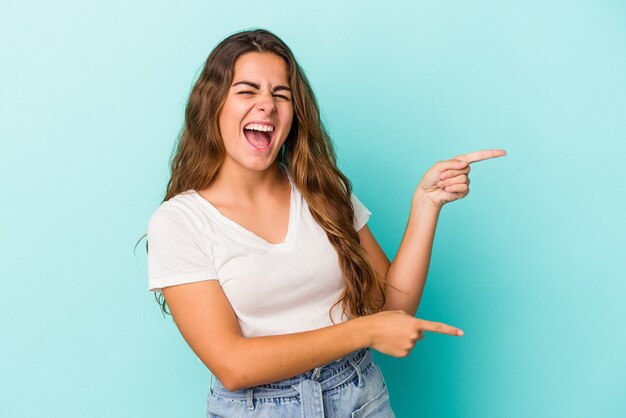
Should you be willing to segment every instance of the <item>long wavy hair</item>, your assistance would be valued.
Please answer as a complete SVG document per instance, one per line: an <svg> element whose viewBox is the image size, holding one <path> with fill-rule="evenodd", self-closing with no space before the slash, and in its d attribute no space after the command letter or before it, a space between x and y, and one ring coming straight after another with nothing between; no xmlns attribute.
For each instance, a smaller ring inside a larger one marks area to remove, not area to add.
<svg viewBox="0 0 626 418"><path fill-rule="evenodd" d="M360 244L359 236L353 225L354 211L350 199L352 188L351 182L338 168L332 142L322 121L315 96L306 76L288 46L278 37L267 30L257 29L236 33L226 38L215 47L208 57L203 69L191 91L185 112L185 122L177 140L176 151L171 161L171 174L163 202L188 189L200 190L208 187L216 176L225 157L225 152L218 121L232 82L235 62L241 55L252 52L272 53L283 59L287 63L293 100L294 116L289 134L278 155L278 161L287 166L297 187L308 204L312 216L325 231L330 242L336 250L345 283L345 288L340 298L331 308L328 313L333 324L332 311L337 304L342 303L342 313L354 318L379 312L385 303L385 279L377 274L367 253ZM163 313L169 313L162 293L154 293Z"/></svg>

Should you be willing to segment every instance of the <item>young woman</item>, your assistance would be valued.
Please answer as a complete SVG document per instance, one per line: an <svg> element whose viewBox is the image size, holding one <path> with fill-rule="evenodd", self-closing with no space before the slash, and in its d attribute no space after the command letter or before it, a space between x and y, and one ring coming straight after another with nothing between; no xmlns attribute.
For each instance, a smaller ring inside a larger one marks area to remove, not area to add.
<svg viewBox="0 0 626 418"><path fill-rule="evenodd" d="M448 325L414 318L426 279L437 218L443 204L467 196L469 162L504 155L504 151L493 150L463 155L436 164L424 176L414 194L407 231L392 265L366 225L370 213L352 193L351 183L337 167L332 143L322 124L313 91L289 48L275 35L262 29L237 33L224 39L210 54L202 72L191 91L164 201L151 217L148 226L149 285L166 313L166 305L186 342L217 379L207 398L207 417L393 417L386 385L379 367L372 361L371 348L395 357L406 357L425 330L457 336L464 332Z"/></svg>

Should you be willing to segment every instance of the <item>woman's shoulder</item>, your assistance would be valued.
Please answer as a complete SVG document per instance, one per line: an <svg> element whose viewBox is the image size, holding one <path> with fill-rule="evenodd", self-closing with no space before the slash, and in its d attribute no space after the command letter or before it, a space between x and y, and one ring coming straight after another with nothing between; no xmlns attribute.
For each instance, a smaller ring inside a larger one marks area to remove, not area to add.
<svg viewBox="0 0 626 418"><path fill-rule="evenodd" d="M192 189L180 193L161 203L151 215L148 224L151 226L167 224L167 225L176 224L183 226L196 223L200 214L200 209L195 196L197 193Z"/></svg>

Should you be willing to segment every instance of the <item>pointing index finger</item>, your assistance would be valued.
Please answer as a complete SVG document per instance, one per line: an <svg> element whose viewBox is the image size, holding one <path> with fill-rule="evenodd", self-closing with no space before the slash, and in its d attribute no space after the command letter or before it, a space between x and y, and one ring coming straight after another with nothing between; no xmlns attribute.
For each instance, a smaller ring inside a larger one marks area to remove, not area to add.
<svg viewBox="0 0 626 418"><path fill-rule="evenodd" d="M419 328L425 331L433 332L441 334L447 334L457 336L463 335L463 331L455 327L439 322L435 322L421 319L417 318L419 321Z"/></svg>
<svg viewBox="0 0 626 418"><path fill-rule="evenodd" d="M506 151L504 150L494 149L496 150L485 150L463 154L462 154L453 158L456 159L466 161L470 163L476 162L488 159L500 157L506 155Z"/></svg>

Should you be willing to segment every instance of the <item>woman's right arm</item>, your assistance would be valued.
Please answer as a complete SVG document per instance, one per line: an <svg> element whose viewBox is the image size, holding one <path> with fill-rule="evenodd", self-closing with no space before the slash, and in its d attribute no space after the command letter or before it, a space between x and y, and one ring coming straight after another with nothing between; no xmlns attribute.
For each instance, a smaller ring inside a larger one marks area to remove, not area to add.
<svg viewBox="0 0 626 418"><path fill-rule="evenodd" d="M183 337L194 352L227 389L232 391L289 378L330 362L361 348L370 347L387 354L398 357L405 357L423 335L423 330L460 336L458 329L447 325L414 318L402 311L387 311L314 330L288 334L247 338L243 337L239 324L231 305L217 280L209 280L162 288L162 291L174 320Z"/></svg>

